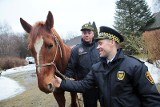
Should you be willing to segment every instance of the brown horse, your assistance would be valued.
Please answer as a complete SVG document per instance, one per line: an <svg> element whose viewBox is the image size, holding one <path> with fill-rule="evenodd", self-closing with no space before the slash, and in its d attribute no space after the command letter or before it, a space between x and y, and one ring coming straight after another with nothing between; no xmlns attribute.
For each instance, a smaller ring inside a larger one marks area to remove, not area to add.
<svg viewBox="0 0 160 107"><path fill-rule="evenodd" d="M68 60L70 56L71 48L65 44L64 44L59 35L56 31L53 26L54 25L54 21L52 13L49 11L47 18L45 22L38 22L33 26L32 26L24 20L21 17L20 20L21 24L24 29L29 34L28 41L29 39L29 44L28 46L35 60L36 64L36 71L38 79L38 85L40 90L46 93L51 93L52 91L54 95L56 100L57 100L59 107L65 107L65 102L64 91L60 89L55 89L52 83L53 76L58 74L59 75L61 74L56 72L59 71L63 74L68 62ZM76 93L71 93L71 107L77 107L76 98Z"/></svg>

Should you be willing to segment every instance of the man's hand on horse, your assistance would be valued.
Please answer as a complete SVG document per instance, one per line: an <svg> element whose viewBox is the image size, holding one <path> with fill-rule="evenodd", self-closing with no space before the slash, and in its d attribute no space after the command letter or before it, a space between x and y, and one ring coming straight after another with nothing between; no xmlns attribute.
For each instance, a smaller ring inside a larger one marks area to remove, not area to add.
<svg viewBox="0 0 160 107"><path fill-rule="evenodd" d="M53 78L53 85L58 88L59 88L62 81L63 80L59 77L55 75Z"/></svg>

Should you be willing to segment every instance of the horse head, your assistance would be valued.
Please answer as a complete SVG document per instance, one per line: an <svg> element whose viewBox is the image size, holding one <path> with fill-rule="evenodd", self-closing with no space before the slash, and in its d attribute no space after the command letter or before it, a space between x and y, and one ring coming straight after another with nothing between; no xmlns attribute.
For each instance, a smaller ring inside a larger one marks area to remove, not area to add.
<svg viewBox="0 0 160 107"><path fill-rule="evenodd" d="M38 81L38 85L40 90L46 93L48 93L53 92L54 88L52 82L53 77L56 73L56 71L57 69L63 73L67 64L68 60L70 56L70 51L71 51L70 47L64 44L59 35L54 28L54 19L52 13L49 11L45 22L38 22L34 24L36 25L31 25L27 22L21 18L20 19L21 24L25 31L29 34L28 39L29 44L28 47L32 54L35 60L36 66L36 70Z"/></svg>

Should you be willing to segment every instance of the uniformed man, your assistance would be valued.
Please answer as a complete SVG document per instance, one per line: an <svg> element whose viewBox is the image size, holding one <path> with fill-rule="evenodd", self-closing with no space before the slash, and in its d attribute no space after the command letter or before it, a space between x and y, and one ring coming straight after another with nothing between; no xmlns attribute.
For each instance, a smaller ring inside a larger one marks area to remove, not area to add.
<svg viewBox="0 0 160 107"><path fill-rule="evenodd" d="M97 49L96 50L97 44L94 38L94 30L93 26L89 23L84 23L86 24L82 25L81 30L82 35L81 38L81 43L76 45L76 46L72 48L70 59L69 59L67 67L65 71L65 76L72 78L76 76L77 79L80 80L84 78L89 72L91 69L92 65L98 62L100 58L99 57L99 53ZM97 102L99 97L98 88L94 87L96 88L89 89L82 93L83 97L84 107L97 107Z"/></svg>
<svg viewBox="0 0 160 107"><path fill-rule="evenodd" d="M100 58L101 56L101 61L93 65L91 70L87 76L83 80L79 81L66 80L62 80L56 76L53 80L53 84L56 86L68 91L84 92L85 90L90 88L96 85L99 89L100 93L100 101L101 107L160 107L160 95L148 70L147 66L141 61L135 58L130 56L124 55L122 50L119 45L120 42L123 42L123 36L119 33L113 29L105 26L101 26L100 29L99 35L97 39L98 45L97 49L99 50Z"/></svg>

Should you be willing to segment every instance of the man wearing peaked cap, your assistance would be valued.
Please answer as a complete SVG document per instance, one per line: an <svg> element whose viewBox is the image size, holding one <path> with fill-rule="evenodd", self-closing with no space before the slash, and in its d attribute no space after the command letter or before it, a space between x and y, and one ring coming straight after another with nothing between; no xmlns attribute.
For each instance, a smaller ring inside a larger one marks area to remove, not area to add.
<svg viewBox="0 0 160 107"><path fill-rule="evenodd" d="M89 30L94 31L94 30L93 26L89 23L87 23L83 25L81 31Z"/></svg>
<svg viewBox="0 0 160 107"><path fill-rule="evenodd" d="M115 30L109 27L103 26L100 27L99 35L96 39L96 41L100 40L101 39L111 39L119 43L124 41L124 39L122 35Z"/></svg>
<svg viewBox="0 0 160 107"><path fill-rule="evenodd" d="M99 88L100 98L100 103L101 107L160 107L160 94L157 89L153 79L148 70L148 67L141 61L140 60L130 56L124 55L122 50L119 46L119 43L123 41L123 37L116 31L108 27L100 27L100 31L99 35L97 39L98 46L97 48L99 52L101 60L97 63L92 66L91 70L82 81L61 80L60 78L56 77L53 80L53 84L57 87L59 87L65 90L70 91L85 92L86 90L96 86Z"/></svg>
<svg viewBox="0 0 160 107"><path fill-rule="evenodd" d="M82 79L89 73L91 66L99 61L99 53L97 49L96 50L97 44L94 39L94 30L93 26L89 23L85 23L80 29L82 34L81 39L81 43L76 45L74 48L72 48L70 59L69 59L67 67L65 71L65 76L72 78L76 76L78 80L80 80ZM82 92L83 97L84 107L97 107L98 94L98 90L95 86L95 88L90 89L83 93Z"/></svg>

